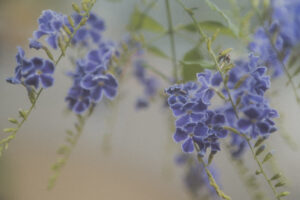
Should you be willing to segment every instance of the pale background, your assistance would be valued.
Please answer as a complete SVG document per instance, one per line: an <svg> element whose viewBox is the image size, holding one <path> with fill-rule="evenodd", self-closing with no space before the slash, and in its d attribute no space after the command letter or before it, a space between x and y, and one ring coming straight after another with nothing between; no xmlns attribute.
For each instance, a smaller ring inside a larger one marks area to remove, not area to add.
<svg viewBox="0 0 300 200"><path fill-rule="evenodd" d="M137 96L143 91L133 78L129 78L122 87L123 98L117 109L115 127L111 131L105 124L105 119L111 113L102 106L98 106L94 115L88 122L85 131L57 182L56 188L50 192L46 190L47 180L51 174L50 167L56 159L56 150L63 142L66 128L72 128L72 124L75 119L72 115L66 115L64 97L71 83L64 75L65 70L72 68L66 58L59 65L55 75L56 79L55 86L48 89L42 95L35 110L10 145L8 150L0 160L0 200L45 200L86 199L91 200L102 199L145 200L190 199L181 182L182 170L174 164L174 157L179 151L179 145L173 144L168 124L169 113L161 108L161 102L157 101L147 111L135 112L134 103ZM16 116L19 108L28 108L29 104L24 90L20 87L7 84L4 79L13 74L15 63L16 46L22 46L29 57L35 54L34 50L28 51L28 39L37 27L37 19L43 9L51 9L66 13L71 13L71 1L46 0L42 1L32 0L0 0L0 92L1 96L0 111L0 129L10 126L6 118ZM280 167L289 180L288 190L292 193L287 199L294 200L300 199L299 187L300 183L300 153L288 147L278 132L272 136L271 147L275 150L275 154ZM273 83L273 90L278 92L277 97L272 100L272 104L284 115L284 122L280 132L289 132L296 143L300 144L299 128L300 130L299 118L300 108L296 103L290 88L284 87L285 79L281 78ZM99 0L95 7L94 11L104 18L108 29L104 36L118 40L122 37L135 1L122 1L122 3L111 3ZM216 157L216 162L224 191L232 196L233 200L249 200L249 196L235 172L226 153L219 153ZM190 20L176 4L171 1L174 15L174 22L185 23ZM165 5L161 2L151 13L156 12L155 16L162 24L166 24ZM152 64L166 72L170 71L171 66L169 62L148 57ZM179 56L192 45L183 42L179 37L177 47ZM104 135L111 132L111 140L110 151L106 153L103 143ZM208 7L201 10L202 19L211 18ZM169 44L167 39L158 41L164 50L169 51ZM256 168L253 161L249 154L247 163L253 172ZM231 48L232 42L227 39L222 44ZM263 179L259 179L264 190L269 191ZM236 46L237 51L241 48Z"/></svg>

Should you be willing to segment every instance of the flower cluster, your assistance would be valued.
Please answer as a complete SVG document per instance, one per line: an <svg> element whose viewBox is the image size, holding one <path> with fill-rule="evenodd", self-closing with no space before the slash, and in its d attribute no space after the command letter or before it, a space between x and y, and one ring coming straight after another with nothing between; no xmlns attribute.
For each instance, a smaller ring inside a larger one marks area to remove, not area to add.
<svg viewBox="0 0 300 200"><path fill-rule="evenodd" d="M271 5L272 9L272 16L271 23L265 22L264 27L259 27L253 37L253 41L249 43L249 50L260 56L260 62L273 70L273 76L275 77L281 75L283 72L283 67L281 62L286 63L289 59L292 48L299 44L300 40L300 18L298 13L300 12L300 2L296 0L282 1L284 0L273 0ZM270 43L273 42L274 44Z"/></svg>
<svg viewBox="0 0 300 200"><path fill-rule="evenodd" d="M89 51L85 58L79 59L76 64L76 68L75 72L69 74L73 80L73 84L68 93L66 100L68 102L69 108L75 112L75 113L80 114L87 110L92 103L96 103L100 102L104 94L107 98L112 99L116 96L117 92L118 85L117 81L113 75L108 72L109 68L109 64L113 55L116 53L114 46L111 42L102 42L97 49Z"/></svg>
<svg viewBox="0 0 300 200"><path fill-rule="evenodd" d="M213 74L209 73L211 71L205 71L208 73L202 73L198 74L198 81L205 83L200 87L198 83L190 82L184 84L172 86L165 91L169 96L168 103L173 112L174 116L177 118L176 123L176 131L174 135L174 139L177 143L183 141L182 148L184 152L193 152L197 144L199 149L198 152L202 155L206 154L206 149L210 147L212 152L216 152L220 150L218 139L221 138L226 137L227 131L221 127L225 124L225 116L220 112L213 110L209 110L208 107L210 104L209 100L213 97L214 91L209 86L217 79L218 75L217 73Z"/></svg>
<svg viewBox="0 0 300 200"><path fill-rule="evenodd" d="M140 109L148 107L149 103L149 101L157 94L159 83L158 85L158 81L154 76L148 75L144 65L146 64L144 60L140 59L139 59L135 61L134 65L135 69L134 70L134 74L136 78L139 82L144 88L144 97L142 97L138 98L136 104L136 108Z"/></svg>
<svg viewBox="0 0 300 200"><path fill-rule="evenodd" d="M267 68L259 65L259 57L254 56L251 52L249 56L249 61L240 60L235 62L236 66L229 72L227 85L230 91L233 96L233 100L235 104L235 109L230 105L225 106L224 109L228 125L235 128L248 137L253 138L257 138L258 136L267 137L272 133L276 131L275 122L271 119L278 117L278 112L270 107L267 100L264 96L266 90L270 88L270 78L266 74ZM232 145L238 148L232 153L236 156L240 155L245 147L245 140L237 135L233 135L232 140ZM234 113L234 109L238 110L238 114L239 118L236 117Z"/></svg>
<svg viewBox="0 0 300 200"><path fill-rule="evenodd" d="M278 116L276 110L270 108L268 103L264 96L265 91L269 88L270 84L269 76L265 76L266 68L258 65L258 58L250 54L249 61L237 61L236 66L229 71L226 75L226 80L224 83L220 72L213 73L209 69L197 74L198 82L189 82L185 84L175 85L165 90L168 96L168 103L176 119L176 130L174 136L176 142L183 142L182 146L183 152L193 152L196 146L199 155L205 155L207 148L211 148L211 152L215 153L220 150L219 139L226 137L229 132L224 126L228 126L236 129L241 133L251 138L255 138L259 136L267 137L271 133L276 131L275 124L271 119ZM221 106L210 109L211 100L216 93L221 97L225 99L225 103ZM243 146L244 139L237 135L233 135L233 145L239 146ZM228 101L232 95L232 102Z"/></svg>
<svg viewBox="0 0 300 200"><path fill-rule="evenodd" d="M85 41L87 41L87 37L90 36L95 43L100 41L101 33L104 29L104 25L103 21L94 14L90 14L86 26L79 26L79 25L83 17L77 13L73 14L70 21L67 16L57 12L50 10L44 10L38 20L38 30L34 31L33 37L30 41L29 47L38 50L42 48L48 49L37 40L44 36L48 45L54 49L55 49L59 46L60 38L66 37L69 33L65 32L68 30L72 33L74 32L74 27L78 26L80 27L74 36L72 40L74 44ZM8 82L14 84L22 84L28 88L34 86L37 90L41 84L44 89L53 85L54 80L52 76L54 71L54 63L50 60L47 59L36 57L30 59L26 59L24 50L19 46L18 51L16 58L17 62L17 66L15 69L15 76L7 79ZM108 46L107 46L101 50L104 51L111 51L107 50ZM106 55L110 53L105 52ZM72 21L72 25L70 24Z"/></svg>

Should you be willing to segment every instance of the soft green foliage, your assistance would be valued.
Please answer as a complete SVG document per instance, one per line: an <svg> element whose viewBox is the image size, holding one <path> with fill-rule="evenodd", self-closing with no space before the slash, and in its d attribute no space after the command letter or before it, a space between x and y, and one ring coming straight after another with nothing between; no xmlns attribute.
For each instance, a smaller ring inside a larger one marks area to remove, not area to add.
<svg viewBox="0 0 300 200"><path fill-rule="evenodd" d="M256 150L255 155L256 156L260 155L265 149L265 145L262 145Z"/></svg>
<svg viewBox="0 0 300 200"><path fill-rule="evenodd" d="M138 8L139 7L135 7L134 10L134 11L131 16L130 22L128 25L128 29L131 31L135 31L142 30L149 31L155 33L163 33L166 31L164 27L158 22L156 20L149 16L145 13L141 12Z"/></svg>
<svg viewBox="0 0 300 200"><path fill-rule="evenodd" d="M204 30L214 32L217 30L219 30L219 33L224 35L231 36L235 36L234 32L228 27L222 24L221 22L208 20L209 21L205 21L199 22L199 24ZM191 32L196 32L197 30L197 28L194 23L189 23L191 24L181 25L178 28L178 30L183 30Z"/></svg>
<svg viewBox="0 0 300 200"><path fill-rule="evenodd" d="M154 55L165 59L169 59L169 57L161 50L157 47L152 45L149 45L145 48L147 48L148 52L153 54Z"/></svg>
<svg viewBox="0 0 300 200"><path fill-rule="evenodd" d="M224 20L225 20L227 24L229 29L233 32L236 37L238 37L239 33L238 27L234 24L233 23L227 15L215 4L210 0L205 0L206 4L211 8L211 10L215 11L221 15Z"/></svg>
<svg viewBox="0 0 300 200"><path fill-rule="evenodd" d="M187 52L186 52L181 62L180 61L182 68L182 75L183 81L186 81L193 80L197 77L195 75L200 72L203 71L203 67L200 62L203 61L203 57L198 46L198 45Z"/></svg>

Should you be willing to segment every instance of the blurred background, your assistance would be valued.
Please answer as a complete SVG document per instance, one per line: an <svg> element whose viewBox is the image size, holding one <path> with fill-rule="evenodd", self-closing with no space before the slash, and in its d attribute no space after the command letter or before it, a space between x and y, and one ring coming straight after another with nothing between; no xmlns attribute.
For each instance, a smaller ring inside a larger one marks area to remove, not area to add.
<svg viewBox="0 0 300 200"><path fill-rule="evenodd" d="M132 77L128 77L121 89L122 101L113 107L108 109L102 105L98 106L92 118L88 121L84 132L59 178L56 187L51 191L47 190L48 178L53 174L50 168L57 158L56 151L64 141L66 128L73 128L74 116L66 113L65 96L72 82L65 76L65 72L71 69L71 64L66 57L59 65L55 73L55 85L42 94L36 108L0 160L0 200L45 200L86 199L90 200L103 199L144 200L191 199L184 187L182 180L183 170L174 164L174 158L180 151L179 145L173 144L169 121L170 114L162 108L162 102L156 101L147 110L136 112L134 105L136 98L142 93L142 89ZM22 46L25 50L28 57L35 55L36 51L28 49L28 40L37 26L37 20L42 10L51 9L68 14L72 13L71 0L60 1L56 0L0 0L0 92L1 96L0 109L0 129L10 126L6 118L16 116L19 108L29 108L26 91L21 87L10 85L5 82L6 78L12 75L15 67L15 55L17 51L16 46ZM288 147L281 134L289 133L294 143L300 144L300 127L299 118L300 108L296 103L290 88L285 87L285 78L274 81L269 95L275 95L271 103L281 114L282 118L279 131L271 137L270 146L274 149L278 165L288 179L288 189L292 194L285 199L295 200L300 199L300 155L297 147L293 148ZM105 20L107 29L104 35L108 38L119 41L123 38L130 15L134 7L135 0L128 0L114 3L103 0L99 0L95 6L94 11ZM237 175L229 157L225 152L219 152L215 158L216 166L223 189L235 200L246 200L250 199L246 189ZM189 19L179 6L171 1L174 23L188 23ZM159 1L158 5L149 13L166 26L166 15L163 1ZM171 64L167 61L151 57L146 57L154 67L161 68L168 74L171 70ZM192 47L190 43L183 42L181 38L176 38L179 59L184 52ZM246 52L243 48L229 39L221 41L224 48L234 46L236 52ZM200 12L201 19L210 19L215 18L215 14L204 8ZM169 41L167 37L157 42L163 50L169 52ZM254 173L256 167L250 158L247 163ZM263 179L259 178L262 187L269 191ZM246 10L248 1L240 1ZM226 9L228 6L225 2L222 6ZM112 123L107 123L108 119L113 119Z"/></svg>

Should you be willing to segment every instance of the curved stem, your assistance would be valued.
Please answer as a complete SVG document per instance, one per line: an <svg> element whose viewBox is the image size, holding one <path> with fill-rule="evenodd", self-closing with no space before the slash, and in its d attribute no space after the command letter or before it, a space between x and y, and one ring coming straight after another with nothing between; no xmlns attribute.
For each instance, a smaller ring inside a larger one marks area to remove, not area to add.
<svg viewBox="0 0 300 200"><path fill-rule="evenodd" d="M83 115L77 115L78 121L79 122L75 123L76 133L73 135L71 135L71 139L69 136L67 139L69 146L64 145L64 146L61 147L62 151L62 158L59 158L52 167L54 173L50 179L49 180L48 186L48 190L50 190L54 187L58 177L62 169L65 165L69 159L71 155L73 150L77 144L79 139L81 136L83 132L83 130L86 124L87 119L91 116L94 110L95 106L96 105L92 105L89 111L86 115L82 116Z"/></svg>
<svg viewBox="0 0 300 200"><path fill-rule="evenodd" d="M272 184L271 181L266 174L266 172L265 172L261 162L260 162L255 154L254 150L249 139L246 139L247 142L253 156L253 157L257 163L259 167L261 174L263 174L264 177L268 184L272 190L274 195L275 195L276 199L278 200L282 199L278 196L278 194L275 188Z"/></svg>
<svg viewBox="0 0 300 200"><path fill-rule="evenodd" d="M171 11L169 3L169 0L165 0L166 10L167 14L168 26L168 31L170 40L171 52L172 57L173 71L173 75L175 79L176 83L178 80L178 68L176 55L176 51L174 35L174 30L172 20Z"/></svg>
<svg viewBox="0 0 300 200"><path fill-rule="evenodd" d="M43 91L43 88L41 88L36 94L36 95L31 103L31 105L28 111L26 111L22 117L23 118L11 135L7 137L0 141L0 147L1 145L0 151L0 155L1 155L3 150L3 146L5 147L4 149L6 149L10 141L15 138L15 137L17 133L21 128L32 112L32 111L36 104L40 96ZM65 52L70 45L72 40L76 33L84 24L80 23L84 20L89 17L89 13L92 7L93 7L93 3L86 12L86 13L85 17L82 18L80 22L74 29L73 33L69 36L67 41L61 52L59 56L54 63L55 67L56 67L64 56L65 54Z"/></svg>
<svg viewBox="0 0 300 200"><path fill-rule="evenodd" d="M240 158L241 159L235 159L231 156L229 155L230 157L230 163L235 167L240 179L244 184L249 194L251 195L253 200L263 200L265 195L261 189L254 174L249 175L245 174L249 171L248 169L245 165L244 160ZM227 148L229 154L230 154L230 145L226 145L225 147Z"/></svg>
<svg viewBox="0 0 300 200"><path fill-rule="evenodd" d="M245 134L241 133L237 130L235 128L229 127L223 127L223 128L232 132L233 133L238 135L242 137L246 140L249 147L251 151L252 155L258 166L260 170L261 174L263 174L264 178L272 190L273 193L276 199L279 200L281 199L277 192L277 191L273 185L272 185L271 181L268 177L263 167L262 163L261 163L256 155L256 154L252 145L251 146L250 138L248 138Z"/></svg>
<svg viewBox="0 0 300 200"><path fill-rule="evenodd" d="M230 91L227 85L224 81L224 75L221 70L221 68L217 60L216 54L214 52L211 47L210 40L210 38L206 35L197 21L194 16L194 14L192 10L185 7L181 0L177 0L177 1L191 17L194 23L197 28L200 35L202 37L206 40L209 53L216 65L218 70L222 76L223 81L224 83L224 87L228 94L229 98L230 101L234 110L237 119L239 119L238 111L237 110L236 105L235 105L231 96ZM249 138L244 134L241 133L237 130L233 128L227 126L227 130L229 130L234 133L239 135L246 139L248 145L251 150L253 157L260 169L266 181L271 188L276 198L276 199L280 200L280 197L271 182L268 178L262 166L262 164L258 159L254 152L254 150L250 142L250 138Z"/></svg>
<svg viewBox="0 0 300 200"><path fill-rule="evenodd" d="M222 198L223 199L227 200L231 200L231 197L230 197L223 192L218 185L215 180L213 176L207 166L207 165L199 154L198 152L200 152L200 151L197 145L196 144L195 142L194 145L194 146L197 152L196 151L197 155L196 154L197 158L197 159L199 163L203 165L207 176L208 176L209 182L210 184L214 189L218 196Z"/></svg>

